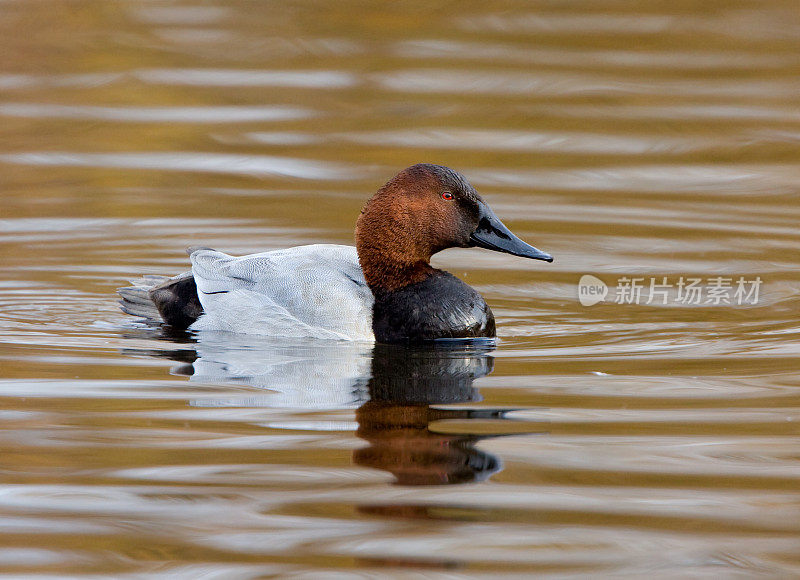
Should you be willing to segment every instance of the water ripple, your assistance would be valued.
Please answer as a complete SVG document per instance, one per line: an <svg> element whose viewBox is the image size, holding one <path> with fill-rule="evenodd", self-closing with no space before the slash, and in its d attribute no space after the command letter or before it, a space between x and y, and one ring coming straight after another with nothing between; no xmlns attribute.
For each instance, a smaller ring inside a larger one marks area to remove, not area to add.
<svg viewBox="0 0 800 580"><path fill-rule="evenodd" d="M201 25L217 23L231 14L229 9L219 6L141 6L132 11L141 21L162 25L173 25L177 24L190 25Z"/></svg>
<svg viewBox="0 0 800 580"><path fill-rule="evenodd" d="M385 90L395 92L493 95L562 97L571 96L604 96L639 95L658 96L669 94L671 98L692 97L759 98L766 100L795 97L800 89L800 83L792 79L773 80L755 79L706 79L702 82L686 79L677 80L656 78L650 78L645 82L638 82L627 76L591 74L542 72L538 73L486 70L461 70L442 68L438 69L409 69L375 75L375 82Z"/></svg>
<svg viewBox="0 0 800 580"><path fill-rule="evenodd" d="M308 118L317 115L313 110L286 106L243 107L239 106L207 107L114 107L20 103L0 103L0 115L12 117L85 119L136 122L224 123L234 123L264 121L277 121Z"/></svg>
<svg viewBox="0 0 800 580"><path fill-rule="evenodd" d="M690 38L706 38L712 35L731 38L739 41L790 40L796 40L799 24L797 10L775 6L763 7L757 8L728 8L714 11L712 16L701 13L686 15L667 13L613 13L609 11L574 13L547 11L462 16L455 20L458 27L473 34L490 32L512 34L567 35L571 34L629 36L646 35L652 38L657 36L686 35Z"/></svg>
<svg viewBox="0 0 800 580"><path fill-rule="evenodd" d="M125 73L100 73L43 75L37 74L0 74L0 90L24 89L56 87L66 87L95 88L116 82L125 78Z"/></svg>
<svg viewBox="0 0 800 580"><path fill-rule="evenodd" d="M566 66L582 68L617 67L695 71L711 69L716 71L729 69L740 70L778 68L796 63L797 59L788 55L765 54L761 55L743 51L651 51L534 49L508 44L464 42L430 39L399 42L394 49L399 56L416 59L433 59L476 60L533 64L551 67Z"/></svg>
<svg viewBox="0 0 800 580"><path fill-rule="evenodd" d="M280 87L322 89L338 89L350 87L357 84L355 76L345 72L326 70L311 70L307 71L289 70L242 70L220 69L150 69L133 72L134 76L144 82L151 84L230 87Z"/></svg>
<svg viewBox="0 0 800 580"><path fill-rule="evenodd" d="M609 133L598 134L575 132L534 132L445 128L419 128L414 130L405 130L365 133L352 133L333 136L351 142L370 145L438 148L445 149L495 150L592 154L627 154L670 153L675 154L707 148L713 142L695 138L614 135Z"/></svg>
<svg viewBox="0 0 800 580"><path fill-rule="evenodd" d="M61 152L32 152L0 155L0 162L24 165L41 166L116 168L153 170L184 171L262 176L267 175L302 179L335 180L351 179L359 171L342 164L324 161L315 161L275 156L177 152L97 153Z"/></svg>
<svg viewBox="0 0 800 580"><path fill-rule="evenodd" d="M657 165L639 165L631 166L580 168L566 170L512 171L508 170L478 169L471 171L472 182L495 186L531 188L543 188L553 190L615 191L665 193L688 192L711 194L716 193L728 195L751 195L755 193L780 194L796 193L800 188L800 169L792 165Z"/></svg>
<svg viewBox="0 0 800 580"><path fill-rule="evenodd" d="M598 33L623 34L628 35L661 33L674 26L679 18L669 15L663 14L614 14L602 13L564 14L543 12L543 13L525 13L509 15L499 14L459 17L456 22L458 26L470 32L494 31L499 32L554 33L581 33L585 34Z"/></svg>

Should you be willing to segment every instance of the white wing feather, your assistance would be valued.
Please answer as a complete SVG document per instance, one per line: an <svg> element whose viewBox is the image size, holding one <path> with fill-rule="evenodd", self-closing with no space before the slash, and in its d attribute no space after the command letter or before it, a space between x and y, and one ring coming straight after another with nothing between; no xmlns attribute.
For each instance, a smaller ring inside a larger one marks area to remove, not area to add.
<svg viewBox="0 0 800 580"><path fill-rule="evenodd" d="M237 257L207 249L199 249L191 253L192 268L204 314L191 327L195 329L212 329L275 336L329 338L348 340L374 340L371 325L374 298L364 279L354 246L318 244Z"/></svg>

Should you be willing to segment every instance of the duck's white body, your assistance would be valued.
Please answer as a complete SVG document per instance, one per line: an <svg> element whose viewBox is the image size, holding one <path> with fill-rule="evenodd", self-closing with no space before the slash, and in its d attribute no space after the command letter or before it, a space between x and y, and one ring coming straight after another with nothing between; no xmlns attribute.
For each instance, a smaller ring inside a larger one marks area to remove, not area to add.
<svg viewBox="0 0 800 580"><path fill-rule="evenodd" d="M318 338L363 341L374 341L372 322L374 298L364 278L355 247L342 245L316 244L235 257L211 249L201 249L191 252L192 272L204 313L190 328L195 329L217 330L273 336Z"/></svg>

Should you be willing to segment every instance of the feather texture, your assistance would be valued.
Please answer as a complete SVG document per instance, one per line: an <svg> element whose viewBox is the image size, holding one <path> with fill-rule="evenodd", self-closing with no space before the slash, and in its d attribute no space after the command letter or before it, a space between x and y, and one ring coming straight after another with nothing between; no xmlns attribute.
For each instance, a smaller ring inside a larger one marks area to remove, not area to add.
<svg viewBox="0 0 800 580"><path fill-rule="evenodd" d="M355 246L316 244L236 257L208 249L198 249L191 252L192 270L204 314L192 325L193 329L219 330L272 336L330 338L346 340L374 340L372 329L372 310L374 299L361 271Z"/></svg>

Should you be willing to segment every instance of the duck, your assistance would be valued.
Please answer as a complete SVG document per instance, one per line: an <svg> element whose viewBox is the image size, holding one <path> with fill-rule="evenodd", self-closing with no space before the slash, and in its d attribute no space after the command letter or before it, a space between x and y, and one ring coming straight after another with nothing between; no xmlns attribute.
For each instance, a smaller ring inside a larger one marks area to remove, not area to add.
<svg viewBox="0 0 800 580"><path fill-rule="evenodd" d="M455 276L430 264L432 255L451 247L476 247L552 263L554 257L521 240L508 229L463 175L445 166L423 163L402 170L384 185L365 203L355 225L355 245L313 244L234 257L207 247L188 248L191 270L173 277L147 276L118 291L123 312L155 321L177 330L212 330L291 338L307 338L388 343L414 343L458 339L495 339L496 319L483 297L473 288Z"/></svg>

